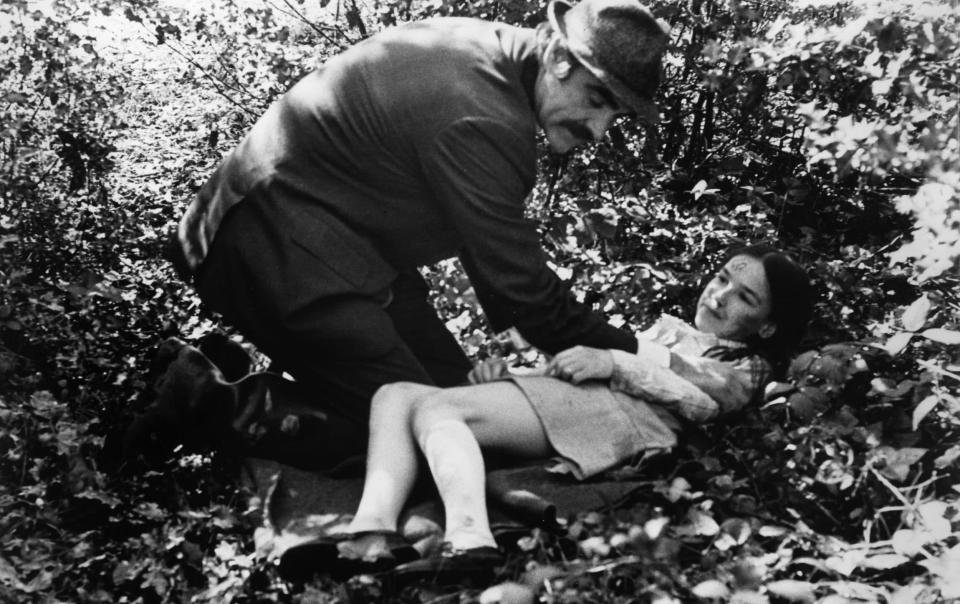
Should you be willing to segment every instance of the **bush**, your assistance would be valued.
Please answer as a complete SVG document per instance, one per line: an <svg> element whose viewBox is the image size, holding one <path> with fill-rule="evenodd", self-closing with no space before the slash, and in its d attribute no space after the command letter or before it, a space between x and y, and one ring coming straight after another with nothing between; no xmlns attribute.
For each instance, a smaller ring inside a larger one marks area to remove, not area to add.
<svg viewBox="0 0 960 604"><path fill-rule="evenodd" d="M772 240L809 266L819 295L815 324L788 381L770 389L765 406L714 426L710 438L693 435L670 461L626 469L651 484L626 510L569 519L583 564L551 569L552 601L625 601L655 597L810 601L838 597L932 602L960 596L955 577L958 402L960 203L957 78L958 13L930 3L810 3L695 0L651 5L674 30L656 127L624 121L602 143L561 158L543 156L541 180L529 204L558 270L581 298L620 322L640 327L663 311L685 316L699 290L695 283L733 241ZM217 456L179 454L136 477L115 473L114 433L150 398L150 350L167 334L193 339L219 325L161 258L160 249L186 201L269 102L318 62L385 26L438 14L493 18L530 26L542 16L542 2L391 1L374 4L212 3L201 10L145 0L123 2L66 0L36 8L20 1L0 6L0 108L0 422L0 600L290 600L289 590L252 551L251 533L256 524ZM507 337L489 333L468 283L455 261L427 268L438 306L471 355L509 354L520 364L534 361ZM557 546L543 537L529 541L526 558L557 564ZM318 585L301 596L344 593L345 586Z"/></svg>

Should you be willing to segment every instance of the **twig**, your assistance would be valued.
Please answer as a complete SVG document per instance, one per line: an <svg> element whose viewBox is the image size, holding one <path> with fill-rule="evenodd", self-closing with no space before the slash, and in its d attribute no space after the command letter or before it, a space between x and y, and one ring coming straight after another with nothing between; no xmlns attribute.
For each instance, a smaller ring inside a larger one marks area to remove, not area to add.
<svg viewBox="0 0 960 604"><path fill-rule="evenodd" d="M896 498L901 501L908 510L914 511L915 507L903 494L902 492L885 477L876 470L876 468L871 466L869 469L876 478L893 493Z"/></svg>
<svg viewBox="0 0 960 604"><path fill-rule="evenodd" d="M310 20L293 5L287 0L283 0L284 4L289 8L289 12L285 11L288 14L292 13L303 22L330 43L335 45L341 50L347 47L342 44L328 35L324 28ZM350 39L342 29L338 27L328 27L347 40L348 45L354 44L354 41ZM263 0L275 8L279 8L270 0Z"/></svg>
<svg viewBox="0 0 960 604"><path fill-rule="evenodd" d="M26 451L26 445L29 441L30 435L30 431L29 418L24 416L22 424L22 432L21 437L25 444L24 448ZM30 455L22 455L22 461L19 482L19 487L24 484L27 468L28 459L30 459Z"/></svg>
<svg viewBox="0 0 960 604"><path fill-rule="evenodd" d="M233 90L239 93L244 94L252 98L257 97L252 92L237 79L235 85L221 78L216 78L216 81L220 83L224 88ZM168 38L164 38L162 44L186 59L193 65L205 73L209 77L214 77L207 74L207 71L200 64L186 56L184 53L172 45ZM223 59L220 53L216 53L216 59L219 64L228 69L230 66L225 64Z"/></svg>
<svg viewBox="0 0 960 604"><path fill-rule="evenodd" d="M875 257L889 249L895 245L904 238L902 234L901 234L895 237L891 242L885 245L878 249L873 253L869 255L866 259L871 259Z"/></svg>
<svg viewBox="0 0 960 604"><path fill-rule="evenodd" d="M441 595L434 598L425 602L425 604L440 604L446 602L454 602L460 600L460 594L458 591L457 593L447 594Z"/></svg>
<svg viewBox="0 0 960 604"><path fill-rule="evenodd" d="M224 86L228 86L232 89L238 92L246 95L251 98L256 98L256 96L239 78L235 78L235 83L230 84L224 80L220 80ZM216 59L222 68L229 71L232 66L226 63L221 54L222 53L216 53Z"/></svg>
<svg viewBox="0 0 960 604"><path fill-rule="evenodd" d="M960 382L960 374L954 373L941 367L940 367L929 361L923 360L919 360L918 364L926 369L938 374L950 377Z"/></svg>
<svg viewBox="0 0 960 604"><path fill-rule="evenodd" d="M814 505L827 517L838 527L842 524L823 504L818 501L813 501Z"/></svg>
<svg viewBox="0 0 960 604"><path fill-rule="evenodd" d="M870 542L852 543L847 545L847 550L872 549L877 549L881 548L892 547L893 543L892 540L883 540L885 541Z"/></svg>
<svg viewBox="0 0 960 604"><path fill-rule="evenodd" d="M910 491L916 489L922 489L926 487L943 478L935 473L934 473L931 478L921 483L903 487L900 488L901 491Z"/></svg>
<svg viewBox="0 0 960 604"><path fill-rule="evenodd" d="M638 564L642 561L638 555L628 555L597 566L593 566L585 570L585 573L605 573L625 565Z"/></svg>
<svg viewBox="0 0 960 604"><path fill-rule="evenodd" d="M230 102L243 111L254 117L259 115L254 111L237 101L224 90L228 85L218 78L209 73L205 68L196 61L165 41L164 45L180 56L203 73L204 76L214 83L214 87L218 93Z"/></svg>
<svg viewBox="0 0 960 604"><path fill-rule="evenodd" d="M224 81L214 76L198 62L181 51L165 40L163 40L162 44L184 59L190 64L201 71L202 74L212 82L217 93L224 97L238 108L256 118L259 114L245 106L228 94L225 90L229 85ZM150 34L152 33L141 20L139 24L141 28ZM152 38L146 38L145 41L152 42Z"/></svg>

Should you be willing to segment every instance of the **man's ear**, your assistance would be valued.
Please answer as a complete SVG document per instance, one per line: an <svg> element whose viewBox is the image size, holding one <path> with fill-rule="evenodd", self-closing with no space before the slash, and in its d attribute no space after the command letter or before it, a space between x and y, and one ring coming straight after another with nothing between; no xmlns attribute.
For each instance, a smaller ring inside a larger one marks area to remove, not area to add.
<svg viewBox="0 0 960 604"><path fill-rule="evenodd" d="M761 339L767 339L773 336L776 331L776 324L772 322L768 322L761 326L757 333Z"/></svg>
<svg viewBox="0 0 960 604"><path fill-rule="evenodd" d="M564 42L558 35L554 35L548 44L544 54L545 66L558 80L565 80L571 73L575 64L573 59Z"/></svg>

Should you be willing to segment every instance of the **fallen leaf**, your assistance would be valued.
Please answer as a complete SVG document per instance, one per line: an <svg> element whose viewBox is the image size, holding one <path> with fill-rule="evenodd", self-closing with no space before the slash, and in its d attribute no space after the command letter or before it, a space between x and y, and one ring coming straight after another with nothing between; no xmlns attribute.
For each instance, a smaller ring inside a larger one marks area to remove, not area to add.
<svg viewBox="0 0 960 604"><path fill-rule="evenodd" d="M891 537L891 544L895 552L902 555L911 557L920 554L926 544L937 541L937 540L930 531L907 529L901 529L896 531Z"/></svg>
<svg viewBox="0 0 960 604"><path fill-rule="evenodd" d="M681 534L686 534L707 536L711 537L717 535L720 529L719 525L712 516L698 509L691 509L687 516L689 524L678 528L677 532Z"/></svg>
<svg viewBox="0 0 960 604"><path fill-rule="evenodd" d="M859 567L860 563L865 557L865 553L858 550L851 550L829 557L824 561L827 568L845 576L849 576Z"/></svg>
<svg viewBox="0 0 960 604"><path fill-rule="evenodd" d="M923 526L929 531L935 535L937 539L945 539L951 535L951 521L948 517L951 507L945 501L929 501L922 504L918 507L919 514L923 522Z"/></svg>
<svg viewBox="0 0 960 604"><path fill-rule="evenodd" d="M955 569L960 568L960 543L943 552L936 558L921 560L917 563L927 568L932 573L940 577L948 578L949 577L960 577Z"/></svg>
<svg viewBox="0 0 960 604"><path fill-rule="evenodd" d="M926 322L932 305L928 297L924 294L905 309L901 321L905 329L911 332L915 332L920 330Z"/></svg>
<svg viewBox="0 0 960 604"><path fill-rule="evenodd" d="M953 445L939 457L934 462L934 466L938 469L944 469L954 464L960 457L960 445Z"/></svg>
<svg viewBox="0 0 960 604"><path fill-rule="evenodd" d="M880 554L865 558L860 564L860 568L866 568L878 570L887 570L898 567L909 562L909 558L901 554Z"/></svg>
<svg viewBox="0 0 960 604"><path fill-rule="evenodd" d="M594 536L586 539L580 542L579 547L586 557L605 557L610 554L611 548L601 536Z"/></svg>
<svg viewBox="0 0 960 604"><path fill-rule="evenodd" d="M787 401L789 409L799 421L808 421L827 408L829 402L829 398L820 388L814 387L803 387L799 391L795 392L788 397Z"/></svg>
<svg viewBox="0 0 960 604"><path fill-rule="evenodd" d="M899 332L895 334L884 344L883 349L892 356L898 355L907 345L913 336L914 334L910 332Z"/></svg>
<svg viewBox="0 0 960 604"><path fill-rule="evenodd" d="M929 412L936 407L940 400L938 396L934 394L928 396L915 407L913 413L913 430L916 431L920 423Z"/></svg>
<svg viewBox="0 0 960 604"><path fill-rule="evenodd" d="M782 536L790 532L790 529L788 527L784 527L771 525L764 525L759 529L758 533L763 537L777 537Z"/></svg>
<svg viewBox="0 0 960 604"><path fill-rule="evenodd" d="M879 469L884 476L893 480L902 481L906 480L911 466L927 453L927 449L911 447L905 447L897 449L887 446L882 446L875 450L874 455L885 460L885 463Z"/></svg>
<svg viewBox="0 0 960 604"><path fill-rule="evenodd" d="M721 530L732 537L737 545L741 545L745 543L752 533L752 528L749 522L741 518L729 518L722 523Z"/></svg>
<svg viewBox="0 0 960 604"><path fill-rule="evenodd" d="M658 517L649 520L644 523L643 531L647 538L651 540L657 539L661 534L663 530L669 523L669 518L665 517Z"/></svg>
<svg viewBox="0 0 960 604"><path fill-rule="evenodd" d="M881 602L886 600L891 596L885 588L854 581L832 581L819 584L825 586L834 591L837 596L845 598L847 602ZM824 600L820 600L817 604L823 604Z"/></svg>
<svg viewBox="0 0 960 604"><path fill-rule="evenodd" d="M769 593L792 602L812 603L815 599L815 591L816 587L813 583L795 580L782 580L769 583L765 586Z"/></svg>
<svg viewBox="0 0 960 604"><path fill-rule="evenodd" d="M669 501L676 502L685 496L689 492L691 485L687 480L681 477L676 477L671 483L667 492L665 495Z"/></svg>
<svg viewBox="0 0 960 604"><path fill-rule="evenodd" d="M752 590L738 590L732 594L728 603L729 604L769 604L769 598L765 595Z"/></svg>
<svg viewBox="0 0 960 604"><path fill-rule="evenodd" d="M716 580L707 580L698 584L691 589L692 593L699 598L708 599L727 599L730 594L730 590L723 582Z"/></svg>
<svg viewBox="0 0 960 604"><path fill-rule="evenodd" d="M928 588L926 585L918 584L899 587L892 594L890 600L890 604L917 604L922 601L920 598L921 593Z"/></svg>
<svg viewBox="0 0 960 604"><path fill-rule="evenodd" d="M507 582L488 588L480 594L478 601L481 604L532 604L535 600L536 594L530 587L516 583L511 582Z"/></svg>
<svg viewBox="0 0 960 604"><path fill-rule="evenodd" d="M0 557L0 584L5 584L13 586L20 584L20 580L17 572L13 565L3 557Z"/></svg>
<svg viewBox="0 0 960 604"><path fill-rule="evenodd" d="M956 345L960 344L960 332L941 328L932 328L922 332L921 335L931 340L948 345Z"/></svg>

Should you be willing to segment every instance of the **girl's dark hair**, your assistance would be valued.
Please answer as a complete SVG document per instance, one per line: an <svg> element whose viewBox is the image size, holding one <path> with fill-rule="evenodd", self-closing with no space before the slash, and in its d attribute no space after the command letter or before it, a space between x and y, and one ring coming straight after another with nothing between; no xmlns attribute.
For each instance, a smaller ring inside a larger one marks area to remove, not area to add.
<svg viewBox="0 0 960 604"><path fill-rule="evenodd" d="M754 336L746 341L747 347L738 351L734 349L728 352L736 357L757 354L767 359L771 363L775 378L782 377L792 356L802 340L812 313L813 297L809 278L805 270L787 254L768 244L753 244L731 249L726 256L724 262L736 256L745 255L761 261L769 284L771 299L771 309L770 320L777 326L774 334L768 338ZM729 356L721 352L718 357Z"/></svg>

